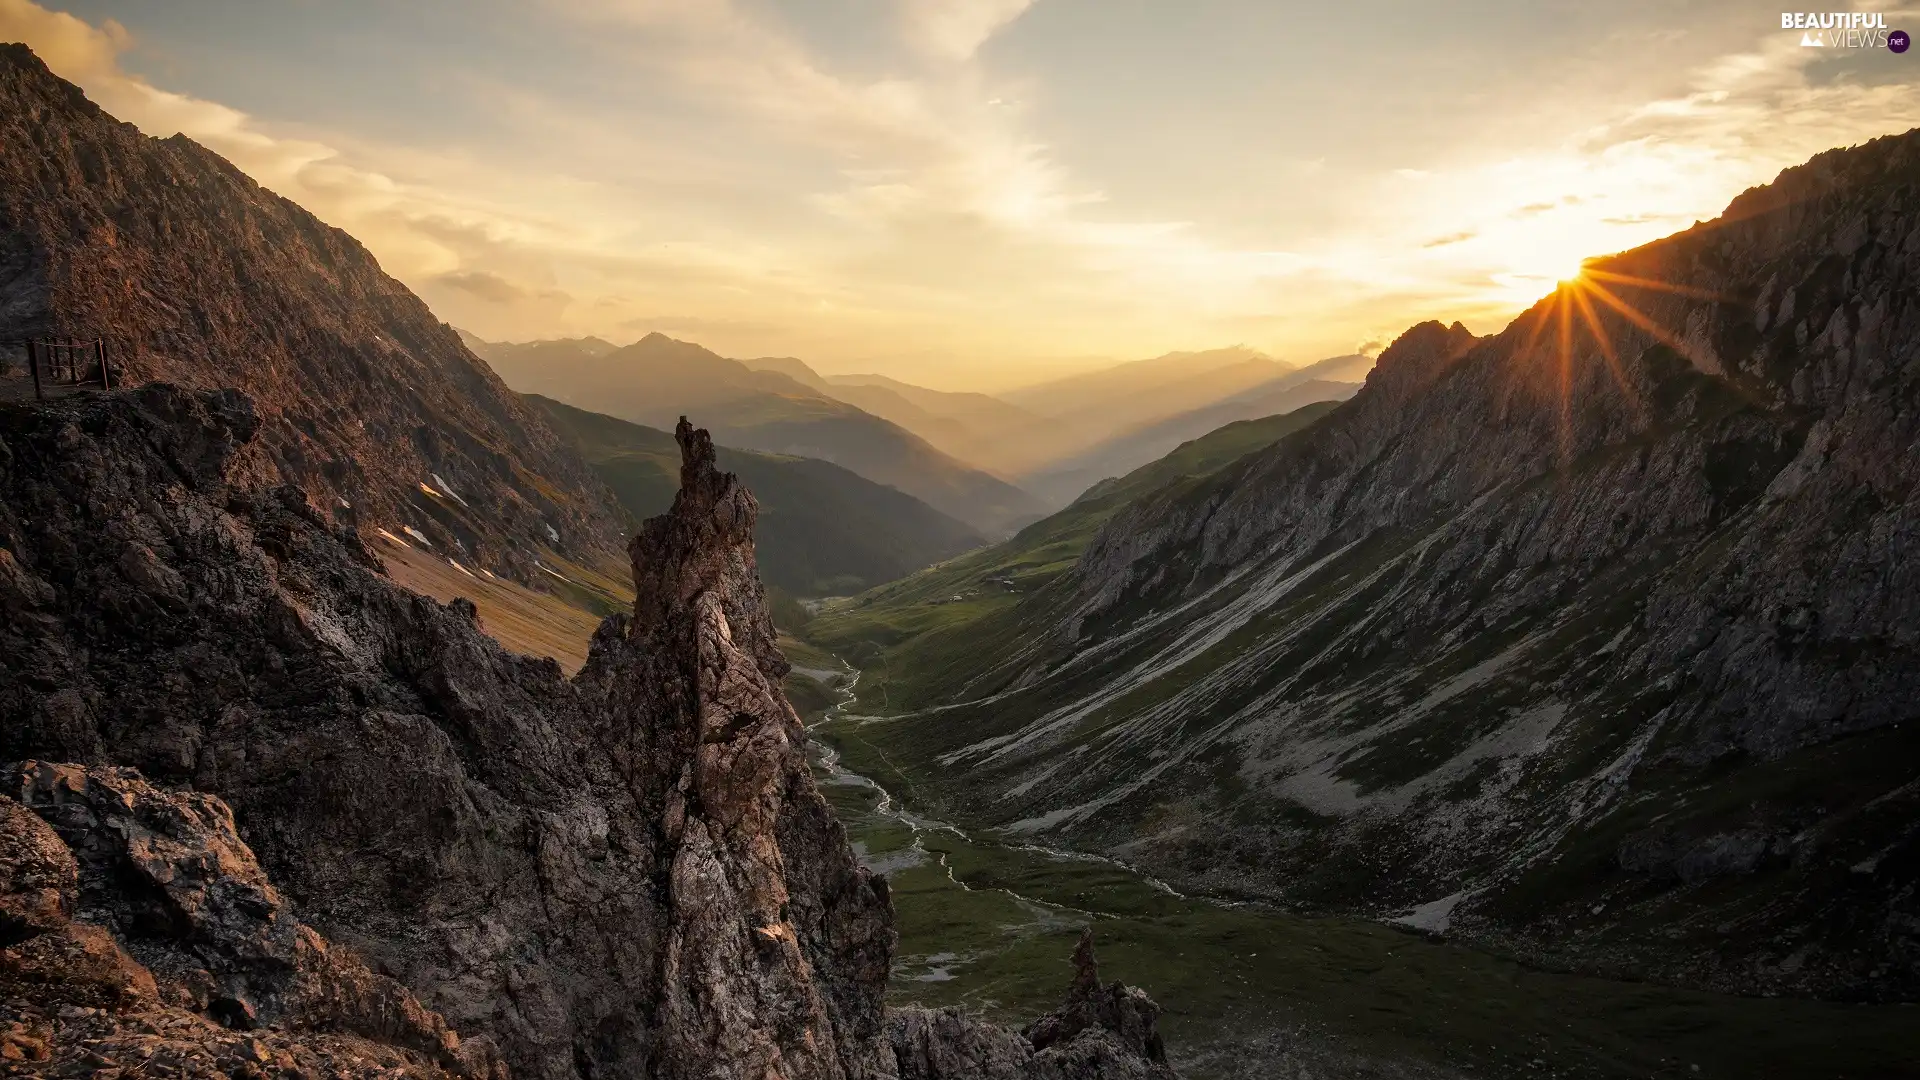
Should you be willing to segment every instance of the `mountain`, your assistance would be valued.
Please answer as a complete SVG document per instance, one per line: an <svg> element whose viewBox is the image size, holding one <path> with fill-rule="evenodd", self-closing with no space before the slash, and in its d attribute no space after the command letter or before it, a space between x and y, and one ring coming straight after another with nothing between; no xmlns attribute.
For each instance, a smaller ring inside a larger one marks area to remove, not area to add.
<svg viewBox="0 0 1920 1080"><path fill-rule="evenodd" d="M1181 444L1231 423L1290 413L1314 402L1345 400L1358 390L1360 385L1300 377L1302 373L1290 373L1214 403L1160 420L1115 436L1042 471L1019 477L1023 488L1048 501L1068 503L1102 479L1118 477L1159 458Z"/></svg>
<svg viewBox="0 0 1920 1080"><path fill-rule="evenodd" d="M981 535L912 497L828 462L720 447L719 467L737 475L755 493L761 515L757 550L762 576L769 584L800 596L847 594L878 585L985 544ZM669 433L584 411L536 395L532 400L591 465L635 521L666 511L679 487L679 448Z"/></svg>
<svg viewBox="0 0 1920 1080"><path fill-rule="evenodd" d="M863 632L895 719L862 727L847 766L910 785L922 813L1121 858L1174 884L1444 931L1546 964L1741 991L1910 1001L1920 988L1920 581L1920 140L1919 131L1821 155L1736 198L1721 217L1644 247L1599 260L1491 338L1432 322L1413 327L1382 353L1360 392L1312 426L1201 480L1134 501L1110 518L1068 571L975 619L937 622L929 604L886 620L924 633Z"/></svg>
<svg viewBox="0 0 1920 1080"><path fill-rule="evenodd" d="M492 364L496 361L513 365L537 366L550 360L564 361L575 357L596 358L615 351L619 346L597 337L545 339L521 343L502 343L486 341L463 330L456 329L462 340L474 353Z"/></svg>
<svg viewBox="0 0 1920 1080"><path fill-rule="evenodd" d="M752 369L781 373L808 387L902 427L948 455L999 474L1012 474L1032 466L1037 457L1055 453L1072 439L1062 439L1063 429L1032 413L994 397L979 393L938 391L876 374L821 376L805 363L792 357L764 357L740 361Z"/></svg>
<svg viewBox="0 0 1920 1080"><path fill-rule="evenodd" d="M824 391L916 433L946 453L1006 476L1030 465L1036 453L1045 453L1055 442L1047 420L986 394L937 391L876 375L830 376Z"/></svg>
<svg viewBox="0 0 1920 1080"><path fill-rule="evenodd" d="M49 335L107 339L116 376L125 385L156 379L196 388L238 387L252 397L264 427L248 462L264 481L297 482L322 512L363 529L412 530L440 552L529 579L542 549L593 562L616 560L620 539L607 495L588 469L545 424L355 240L253 182L228 162L183 136L154 140L106 114L19 45L0 46L0 340Z"/></svg>
<svg viewBox="0 0 1920 1080"><path fill-rule="evenodd" d="M1001 399L1053 421L1082 440L1078 448L1089 446L1103 438L1209 404L1287 374L1294 368L1254 350L1237 347L1196 352L1176 352L1001 393Z"/></svg>
<svg viewBox="0 0 1920 1080"><path fill-rule="evenodd" d="M471 602L440 604L392 585L355 532L333 527L291 486L259 486L246 465L265 424L244 394L155 386L0 409L0 782L0 1041L9 1073L464 1078L791 1080L1172 1080L1153 1002L1141 990L1100 982L1084 938L1065 1004L1017 1032L957 1011L885 1008L897 930L888 883L861 865L809 768L806 731L778 687L787 670L754 568L755 500L717 465L708 433L681 425L682 483L669 511L642 524L629 550L635 605L600 625L580 675L505 651L483 634Z"/></svg>
<svg viewBox="0 0 1920 1080"><path fill-rule="evenodd" d="M1072 504L993 547L978 550L874 590L808 624L805 632L811 641L838 651L848 660L862 664L882 655L879 645L886 645L887 665L863 678L863 697L892 697L895 664L912 673L924 662L965 667L967 656L945 652L941 644L960 627L1000 613L1027 593L1041 588L1074 565L1103 524L1133 501L1211 475L1243 457L1306 428L1332 411L1337 402L1318 402L1288 414L1235 423L1183 444L1162 458L1126 475L1097 483Z"/></svg>
<svg viewBox="0 0 1920 1080"><path fill-rule="evenodd" d="M512 388L645 425L669 428L680 415L700 415L726 444L742 448L828 461L906 493L986 534L1003 535L1043 514L1041 503L1016 487L944 454L905 428L865 412L778 371L758 370L695 345L654 333L633 344L598 356L577 348L550 350L536 359L508 349L490 348L484 355Z"/></svg>
<svg viewBox="0 0 1920 1080"><path fill-rule="evenodd" d="M770 371L785 375L797 382L812 389L823 391L827 389L827 381L804 362L795 357L763 357L739 361L753 370Z"/></svg>

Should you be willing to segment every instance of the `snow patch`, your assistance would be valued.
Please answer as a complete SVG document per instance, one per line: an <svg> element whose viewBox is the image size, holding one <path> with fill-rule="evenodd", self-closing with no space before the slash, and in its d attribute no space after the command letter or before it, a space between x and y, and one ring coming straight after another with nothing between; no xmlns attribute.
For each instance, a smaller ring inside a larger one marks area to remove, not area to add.
<svg viewBox="0 0 1920 1080"><path fill-rule="evenodd" d="M1448 930L1454 910L1462 900L1469 896L1471 891L1465 890L1415 907L1405 915L1389 920L1390 923L1429 933L1442 934Z"/></svg>
<svg viewBox="0 0 1920 1080"><path fill-rule="evenodd" d="M430 476L441 491L464 507L468 505L452 486L439 473L434 473Z"/></svg>

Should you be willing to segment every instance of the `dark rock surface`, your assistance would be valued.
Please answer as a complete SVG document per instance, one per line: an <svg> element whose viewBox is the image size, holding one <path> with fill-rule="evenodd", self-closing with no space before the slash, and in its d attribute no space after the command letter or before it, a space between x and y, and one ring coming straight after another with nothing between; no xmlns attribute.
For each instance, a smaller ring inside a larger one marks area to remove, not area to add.
<svg viewBox="0 0 1920 1080"><path fill-rule="evenodd" d="M477 630L471 604L440 605L390 585L352 531L325 523L297 489L253 490L233 479L259 421L244 395L154 387L0 411L0 759L138 768L145 781L104 768L19 766L13 775L79 852L78 902L101 925L146 927L154 910L232 955L270 957L301 948L293 917L406 987L463 1035L489 1037L515 1076L886 1078L898 1072L882 1009L894 938L885 883L860 867L806 767L803 729L778 688L785 669L753 567L754 499L716 469L708 435L682 424L683 489L670 512L647 523L632 544L636 608L602 624L583 672L567 682L553 663L508 654ZM241 1027L273 1015L299 1016L284 969L225 968L204 959L206 1011ZM15 935L49 919L60 873L28 850L12 858L33 884L0 908L0 927ZM112 792L125 788L139 829L163 837L184 822L224 843L183 852L154 840L129 857L86 838L129 834ZM92 886L104 861L132 859L155 885L121 898ZM181 969L129 929L126 948L169 979ZM259 859L257 872L213 873L228 857L242 841ZM244 897L248 921L206 914L220 897Z"/></svg>
<svg viewBox="0 0 1920 1080"><path fill-rule="evenodd" d="M26 762L6 769L0 785L0 864L7 890L0 898L8 929L0 969L0 1055L7 1070L54 1076L98 1076L102 1070L182 1072L187 1075L263 1076L268 1069L315 1076L457 1076L474 1080L500 1080L506 1072L485 1037L465 1042L406 990L293 918L236 832L226 806L208 795L160 793L129 770Z"/></svg>
<svg viewBox="0 0 1920 1080"><path fill-rule="evenodd" d="M262 187L220 157L183 136L154 140L103 112L21 45L0 45L0 341L47 336L109 339L114 367L125 386L158 379L194 388L240 387L254 402L261 432L243 467L265 483L296 483L322 512L367 530L412 528L430 539L436 553L538 579L531 562L542 547L591 561L616 559L620 532L610 516L611 496L549 426L353 238Z"/></svg>
<svg viewBox="0 0 1920 1080"><path fill-rule="evenodd" d="M1091 929L1086 930L1074 954L1076 975L1064 1004L1018 1033L974 1020L958 1009L900 1009L889 1017L889 1032L902 1080L1098 1080L1123 1077L1132 1080L1174 1080L1157 1028L1158 1007L1142 990L1117 983L1100 985Z"/></svg>

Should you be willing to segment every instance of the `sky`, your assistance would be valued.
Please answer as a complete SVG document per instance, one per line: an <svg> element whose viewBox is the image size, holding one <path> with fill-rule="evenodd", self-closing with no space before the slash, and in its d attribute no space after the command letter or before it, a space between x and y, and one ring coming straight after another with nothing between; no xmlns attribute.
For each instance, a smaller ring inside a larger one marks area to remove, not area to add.
<svg viewBox="0 0 1920 1080"><path fill-rule="evenodd" d="M1920 51L1804 46L1776 7L1709 0L1292 3L1281 0L82 0L0 0L0 40L23 40L110 111L158 137L183 131L361 241L445 320L493 341L593 334L624 343L656 330L736 356L796 355L827 373L878 372L946 389L996 389L1160 352L1246 345L1298 363L1369 348L1430 317L1490 332L1577 270L1580 258L1628 248L1715 216L1735 194L1822 150L1920 126ZM1858 6L1900 29L1920 22L1903 8Z"/></svg>

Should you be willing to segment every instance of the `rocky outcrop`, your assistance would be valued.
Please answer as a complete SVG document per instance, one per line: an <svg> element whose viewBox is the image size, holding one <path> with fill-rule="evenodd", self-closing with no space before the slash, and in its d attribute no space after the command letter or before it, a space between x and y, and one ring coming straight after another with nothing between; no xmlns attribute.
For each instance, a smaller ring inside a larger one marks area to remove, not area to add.
<svg viewBox="0 0 1920 1080"><path fill-rule="evenodd" d="M0 411L0 762L82 762L86 767L23 764L10 771L20 796L66 833L78 877L29 849L0 921L9 936L71 916L74 926L108 927L158 980L198 989L189 1012L230 1032L323 1023L416 1055L423 1022L402 1000L316 963L344 947L472 1041L486 1036L515 1077L883 1078L898 1072L882 1008L894 940L886 885L860 867L806 767L803 729L778 688L785 670L753 566L754 499L716 468L708 435L682 424L683 491L632 543L636 608L602 624L583 672L569 682L553 663L509 654L478 631L471 603L438 604L390 585L353 531L324 521L298 489L254 490L233 480L260 421L244 395L160 386ZM371 1017L387 1026L351 1027L343 1017Z"/></svg>
<svg viewBox="0 0 1920 1080"><path fill-rule="evenodd" d="M648 783L660 785L658 830L665 908L660 917L660 1001L655 1011L655 1075L865 1079L894 1071L881 1031L882 999L894 942L886 884L858 865L839 825L814 787L805 757L803 727L778 687L789 668L779 651L752 555L757 504L732 475L717 471L713 441L682 418L675 435L683 451L681 489L669 513L647 521L631 543L636 600L625 638L626 669L610 685L613 723L647 733L650 752L631 761L652 768Z"/></svg>
<svg viewBox="0 0 1920 1080"><path fill-rule="evenodd" d="M1434 322L1412 327L1381 355L1362 392L1315 425L1207 479L1144 498L1109 520L1077 567L992 624L1022 634L937 639L972 663L922 642L901 682L968 676L938 712L875 730L883 748L939 813L1117 854L1181 883L1446 929L1563 965L1748 991L1908 998L1920 992L1920 605L1920 221L1920 131L1825 154L1734 201L1723 218L1599 261L1491 338Z"/></svg>
<svg viewBox="0 0 1920 1080"><path fill-rule="evenodd" d="M445 1077L503 1080L506 1072L486 1038L464 1041L403 988L294 919L236 832L228 808L208 795L160 793L129 770L26 763L7 768L0 797L0 917L5 926L0 966L0 1058L40 1076L96 1076L101 1069L144 1071L155 1063L190 1074L264 1076L269 1068L313 1075Z"/></svg>
<svg viewBox="0 0 1920 1080"><path fill-rule="evenodd" d="M0 45L0 342L35 336L105 337L124 386L159 379L198 389L238 387L252 398L261 429L243 465L261 484L295 483L323 514L365 530L415 531L440 555L508 571L538 585L533 562L543 548L586 560L617 560L619 537L610 494L547 424L354 239L257 184L228 162L183 136L153 140L107 114L46 68L24 45Z"/></svg>
<svg viewBox="0 0 1920 1080"><path fill-rule="evenodd" d="M889 1034L899 1066L899 1080L1170 1080L1174 1078L1157 1030L1158 1006L1142 991L1117 982L1101 986L1091 930L1085 930L1074 955L1076 975L1064 1004L1018 1033L973 1019L959 1009L901 1009L890 1015Z"/></svg>

